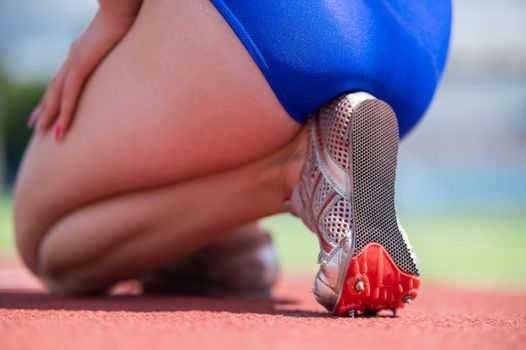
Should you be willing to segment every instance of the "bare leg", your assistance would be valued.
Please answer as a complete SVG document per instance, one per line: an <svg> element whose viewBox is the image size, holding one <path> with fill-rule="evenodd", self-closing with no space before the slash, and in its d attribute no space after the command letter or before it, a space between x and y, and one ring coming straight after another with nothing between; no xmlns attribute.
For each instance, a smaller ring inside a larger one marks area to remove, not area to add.
<svg viewBox="0 0 526 350"><path fill-rule="evenodd" d="M146 0L134 27L97 70L90 80L82 97L71 129L61 144L54 143L50 134L35 135L27 151L17 182L15 194L15 226L17 242L22 258L34 272L51 276L79 276L71 279L79 281L90 280L103 285L109 282L108 274L95 276L104 269L116 276L126 276L143 271L188 253L213 236L237 225L277 211L284 191L270 190L278 185L271 175L278 167L267 164L270 155L276 156L298 133L300 126L286 114L259 70L230 28L209 2L204 0L186 1ZM135 244L141 244L139 257L123 256L136 249ZM145 236L157 237L150 242ZM254 203L254 195L261 197Z"/></svg>
<svg viewBox="0 0 526 350"><path fill-rule="evenodd" d="M258 218L281 212L283 199L290 194L291 189L287 181L295 181L292 177L283 173L283 169L290 169L292 173L299 174L301 155L305 152L304 135L300 135L289 147L265 159L228 171L173 185L118 196L96 203L74 212L57 222L47 234L41 246L40 255L40 273L56 291L73 291L100 290L123 278L133 277L160 267L191 253L230 229Z"/></svg>

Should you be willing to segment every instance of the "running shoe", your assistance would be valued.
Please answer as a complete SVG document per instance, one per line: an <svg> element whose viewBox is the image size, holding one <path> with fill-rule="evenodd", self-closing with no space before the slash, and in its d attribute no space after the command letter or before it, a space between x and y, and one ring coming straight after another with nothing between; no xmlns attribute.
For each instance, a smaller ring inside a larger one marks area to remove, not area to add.
<svg viewBox="0 0 526 350"><path fill-rule="evenodd" d="M314 283L313 292L318 302L334 314L340 316L352 316L373 314L385 309L395 311L410 303L417 297L417 291L420 285L418 260L397 217L394 201L394 189L399 137L397 118L391 107L386 103L367 93L358 92L340 96L324 106L308 119L309 148L300 179L285 206L291 213L299 217L319 237L320 249L318 260L320 267Z"/></svg>
<svg viewBox="0 0 526 350"><path fill-rule="evenodd" d="M231 295L249 297L269 297L273 286L277 279L279 270L277 256L269 234L259 227L256 231L241 232L220 237L219 241L209 244L193 254L177 262L142 277L141 281L144 293L153 294L171 294L224 295Z"/></svg>

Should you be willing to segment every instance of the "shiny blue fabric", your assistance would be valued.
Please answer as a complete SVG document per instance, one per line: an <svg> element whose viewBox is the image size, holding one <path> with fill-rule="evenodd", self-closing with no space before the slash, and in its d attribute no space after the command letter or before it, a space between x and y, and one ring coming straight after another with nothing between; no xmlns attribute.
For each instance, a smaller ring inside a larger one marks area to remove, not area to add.
<svg viewBox="0 0 526 350"><path fill-rule="evenodd" d="M335 97L345 92L356 91L366 91L389 103L397 114L402 137L417 123L429 105L444 67L448 48L451 20L451 0L222 0L211 0L241 40L259 67L286 111L298 122L304 122L307 116Z"/></svg>

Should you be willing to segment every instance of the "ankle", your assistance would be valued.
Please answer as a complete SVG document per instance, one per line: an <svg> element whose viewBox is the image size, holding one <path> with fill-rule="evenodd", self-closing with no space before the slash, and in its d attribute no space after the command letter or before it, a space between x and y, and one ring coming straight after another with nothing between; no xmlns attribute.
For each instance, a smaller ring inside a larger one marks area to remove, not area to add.
<svg viewBox="0 0 526 350"><path fill-rule="evenodd" d="M283 200L290 198L293 189L299 181L301 174L301 170L303 166L307 152L308 144L308 136L307 127L303 126L293 140L287 145L275 154L271 162L270 168L274 175L277 187Z"/></svg>

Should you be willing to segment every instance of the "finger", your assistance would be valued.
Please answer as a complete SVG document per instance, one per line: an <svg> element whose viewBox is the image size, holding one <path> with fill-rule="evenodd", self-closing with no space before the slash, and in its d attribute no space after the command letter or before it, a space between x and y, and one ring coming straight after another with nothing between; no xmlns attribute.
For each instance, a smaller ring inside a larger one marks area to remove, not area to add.
<svg viewBox="0 0 526 350"><path fill-rule="evenodd" d="M27 126L29 128L33 128L38 118L40 107L40 102L33 110L29 118L28 117Z"/></svg>
<svg viewBox="0 0 526 350"><path fill-rule="evenodd" d="M39 113L37 122L39 131L43 131L47 129L57 117L59 112L60 105L60 101L64 84L64 81L67 70L67 63L62 66L62 67L58 74L54 77L47 90L44 98L41 105L41 110Z"/></svg>
<svg viewBox="0 0 526 350"><path fill-rule="evenodd" d="M57 103L59 93L60 95L60 90L53 89L47 92L45 101L43 103L42 107L42 111L39 115L37 122L38 131L42 132L48 129L48 128L56 117L58 110L58 106L57 108L58 102Z"/></svg>
<svg viewBox="0 0 526 350"><path fill-rule="evenodd" d="M85 81L82 74L75 71L71 71L68 75L66 79L64 87L61 101L60 114L58 120L59 127L62 131L58 134L60 139L63 134L69 127L71 123L75 110L77 106L79 96Z"/></svg>
<svg viewBox="0 0 526 350"><path fill-rule="evenodd" d="M33 110L28 120L27 124L29 128L32 128L39 124L39 120L42 113L44 109L45 101L46 101L47 89L46 89L43 94L43 95L40 99L40 100L36 106Z"/></svg>

